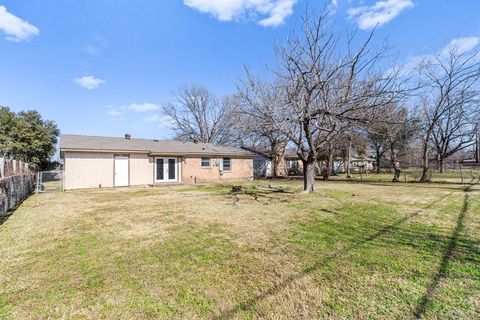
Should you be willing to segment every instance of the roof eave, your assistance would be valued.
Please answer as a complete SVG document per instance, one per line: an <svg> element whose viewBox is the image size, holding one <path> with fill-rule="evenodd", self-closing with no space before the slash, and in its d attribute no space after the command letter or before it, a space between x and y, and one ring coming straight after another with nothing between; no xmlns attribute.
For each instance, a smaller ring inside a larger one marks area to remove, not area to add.
<svg viewBox="0 0 480 320"><path fill-rule="evenodd" d="M124 153L143 154L147 154L151 156L200 156L198 157L205 156L231 157L246 158L253 158L254 154L246 154L224 153L219 153L211 152L213 153L203 152L189 152L185 153L173 152L152 152L149 150L133 150L111 149L96 149L74 148L60 148L60 153L67 152L85 152L94 153L98 152L111 153Z"/></svg>
<svg viewBox="0 0 480 320"><path fill-rule="evenodd" d="M60 147L60 152L95 152L116 153L137 153L135 154L143 153L148 154L151 152L148 150L134 150L114 149L95 149L75 148L64 148Z"/></svg>

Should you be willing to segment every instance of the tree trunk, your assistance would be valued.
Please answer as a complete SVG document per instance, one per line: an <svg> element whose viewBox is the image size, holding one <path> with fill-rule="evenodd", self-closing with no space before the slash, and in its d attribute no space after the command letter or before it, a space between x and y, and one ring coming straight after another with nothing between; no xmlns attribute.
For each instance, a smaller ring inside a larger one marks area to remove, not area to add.
<svg viewBox="0 0 480 320"><path fill-rule="evenodd" d="M285 152L285 143L284 143L280 141L276 141L276 142L272 144L273 161L275 165L272 164L273 174L276 177L285 177L287 173L286 171L285 164L285 160L284 156Z"/></svg>
<svg viewBox="0 0 480 320"><path fill-rule="evenodd" d="M274 177L276 176L277 167L277 163L275 155L273 155L271 159L271 176Z"/></svg>
<svg viewBox="0 0 480 320"><path fill-rule="evenodd" d="M400 181L400 177L401 171L399 161L398 163L397 158L395 152L396 151L392 151L391 160L392 158L392 163L394 170L394 176L392 180L392 182L398 182Z"/></svg>
<svg viewBox="0 0 480 320"><path fill-rule="evenodd" d="M322 177L324 181L326 181L328 180L330 175L331 175L332 169L332 164L333 154L330 150L326 163L325 162L325 166L322 167Z"/></svg>
<svg viewBox="0 0 480 320"><path fill-rule="evenodd" d="M314 192L315 172L315 161L312 161L308 160L306 161L302 161L303 163L304 186L304 192L309 193Z"/></svg>
<svg viewBox="0 0 480 320"><path fill-rule="evenodd" d="M393 182L398 182L400 181L400 177L401 171L398 167L398 169L396 168L394 172L394 177L392 181Z"/></svg>
<svg viewBox="0 0 480 320"><path fill-rule="evenodd" d="M439 172L442 173L445 171L445 166L444 159L440 154L438 159L439 167Z"/></svg>
<svg viewBox="0 0 480 320"><path fill-rule="evenodd" d="M351 178L351 152L352 144L350 139L349 138L348 154L347 171L347 178Z"/></svg>
<svg viewBox="0 0 480 320"><path fill-rule="evenodd" d="M476 131L477 131L476 135L475 148L475 156L476 164L480 164L480 128L479 124L477 124Z"/></svg>
<svg viewBox="0 0 480 320"><path fill-rule="evenodd" d="M428 141L425 141L423 146L422 163L423 161L422 166L423 164L421 179L420 177L420 182L428 182L429 180L428 172L429 168L428 148Z"/></svg>
<svg viewBox="0 0 480 320"><path fill-rule="evenodd" d="M272 173L274 177L286 177L285 158L284 160L285 144L282 142L277 141L272 143L271 147L272 157Z"/></svg>
<svg viewBox="0 0 480 320"><path fill-rule="evenodd" d="M328 166L327 168L328 172L328 176L330 176L333 172L334 161L333 156L333 151L331 150L329 154L328 162Z"/></svg>
<svg viewBox="0 0 480 320"><path fill-rule="evenodd" d="M381 170L381 156L380 156L378 151L377 150L376 157L376 174L380 174L381 173L380 168Z"/></svg>

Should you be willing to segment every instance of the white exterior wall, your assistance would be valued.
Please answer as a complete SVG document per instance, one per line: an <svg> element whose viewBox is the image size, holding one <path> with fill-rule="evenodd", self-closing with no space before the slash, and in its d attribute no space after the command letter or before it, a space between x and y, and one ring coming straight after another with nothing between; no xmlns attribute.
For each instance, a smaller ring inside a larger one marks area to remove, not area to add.
<svg viewBox="0 0 480 320"><path fill-rule="evenodd" d="M154 183L154 158L150 157L146 154L130 154L130 168L129 172L130 176L130 186L141 185L146 185Z"/></svg>
<svg viewBox="0 0 480 320"><path fill-rule="evenodd" d="M107 187L113 187L114 175L114 153L101 153L79 152L64 152L64 188L67 189L92 188Z"/></svg>

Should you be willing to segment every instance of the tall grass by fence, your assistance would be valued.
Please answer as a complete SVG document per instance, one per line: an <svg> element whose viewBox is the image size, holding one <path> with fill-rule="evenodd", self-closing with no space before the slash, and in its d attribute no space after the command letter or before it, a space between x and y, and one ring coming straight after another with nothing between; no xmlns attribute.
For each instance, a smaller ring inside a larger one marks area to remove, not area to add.
<svg viewBox="0 0 480 320"><path fill-rule="evenodd" d="M36 193L52 192L56 192L63 191L63 171L59 170L52 171L44 171L38 172L37 176Z"/></svg>
<svg viewBox="0 0 480 320"><path fill-rule="evenodd" d="M36 174L29 165L21 161L9 159L0 158L0 216L18 205L22 200L32 193L35 188Z"/></svg>

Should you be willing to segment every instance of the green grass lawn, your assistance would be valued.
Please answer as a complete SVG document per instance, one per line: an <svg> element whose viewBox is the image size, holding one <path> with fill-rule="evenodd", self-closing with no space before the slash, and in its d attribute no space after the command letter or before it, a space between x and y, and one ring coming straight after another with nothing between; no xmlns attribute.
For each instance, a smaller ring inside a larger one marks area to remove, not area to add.
<svg viewBox="0 0 480 320"><path fill-rule="evenodd" d="M480 189L479 185L439 184L392 184L384 182L318 182L316 194L302 194L300 181L259 181L244 183L246 191L236 197L231 195L229 185L217 185L73 191L32 195L0 227L0 319L251 319L384 318L480 319Z"/></svg>

